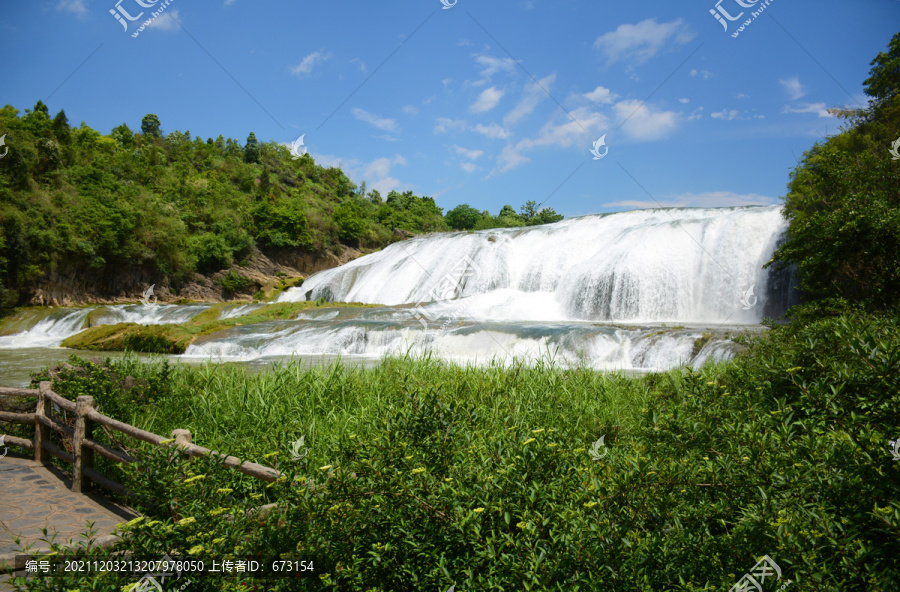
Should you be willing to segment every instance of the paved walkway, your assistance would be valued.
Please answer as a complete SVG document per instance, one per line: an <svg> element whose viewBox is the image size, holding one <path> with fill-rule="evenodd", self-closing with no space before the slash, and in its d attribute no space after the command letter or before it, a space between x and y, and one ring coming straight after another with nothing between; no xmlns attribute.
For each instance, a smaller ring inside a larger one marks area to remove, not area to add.
<svg viewBox="0 0 900 592"><path fill-rule="evenodd" d="M25 546L33 543L32 550L49 548L49 544L43 540L42 528L47 528L49 537L56 532L56 542L83 540L87 521L93 522L98 544L106 545L116 541L112 534L118 524L134 518L135 514L95 494L80 494L70 491L71 481L55 468L43 466L26 457L15 457L10 453L0 459L0 592L14 590L7 582L9 575L1 570L4 565L23 569L25 559L19 546L13 541L17 535Z"/></svg>

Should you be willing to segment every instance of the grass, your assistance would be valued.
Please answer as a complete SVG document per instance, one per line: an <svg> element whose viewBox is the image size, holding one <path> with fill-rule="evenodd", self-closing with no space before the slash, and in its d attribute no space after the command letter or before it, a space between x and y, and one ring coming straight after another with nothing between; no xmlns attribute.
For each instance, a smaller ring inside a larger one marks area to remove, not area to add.
<svg viewBox="0 0 900 592"><path fill-rule="evenodd" d="M584 370L563 370L547 362L534 365L462 367L435 359L392 358L372 369L337 364L309 367L300 362L277 366L257 374L242 366L206 365L200 368L177 368L173 374L171 401L162 400L152 408L138 413L132 420L145 429L165 436L177 428L190 429L196 442L265 464L263 455L276 451L289 451L291 442L304 435L314 458L353 433L364 439L374 437L376 422L403 405L408 391L436 386L447 399L476 410L476 442L483 444L513 425L546 428L581 434L586 445L605 434L607 443L632 429L650 394L647 384L618 375ZM329 460L321 455L322 464Z"/></svg>

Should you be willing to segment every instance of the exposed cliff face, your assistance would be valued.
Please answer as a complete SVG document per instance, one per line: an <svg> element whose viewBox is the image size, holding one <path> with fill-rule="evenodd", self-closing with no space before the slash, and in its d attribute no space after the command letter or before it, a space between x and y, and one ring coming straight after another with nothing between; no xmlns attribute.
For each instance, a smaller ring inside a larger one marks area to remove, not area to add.
<svg viewBox="0 0 900 592"><path fill-rule="evenodd" d="M269 291L285 278L307 277L315 272L339 266L361 256L362 252L343 245L339 256L329 252L318 254L301 251L281 253L270 258L258 251L249 257L246 266L235 265L231 268L207 275L196 273L185 285L172 286L169 278L158 276L140 268L123 269L113 273L88 274L81 270L53 269L32 291L28 304L34 306L74 306L88 304L114 304L139 301L146 289L153 285L153 294L159 302L169 303L184 299L202 302L220 302L238 300L252 300L253 294L260 290ZM222 280L232 271L247 280L247 287L231 293L223 287Z"/></svg>

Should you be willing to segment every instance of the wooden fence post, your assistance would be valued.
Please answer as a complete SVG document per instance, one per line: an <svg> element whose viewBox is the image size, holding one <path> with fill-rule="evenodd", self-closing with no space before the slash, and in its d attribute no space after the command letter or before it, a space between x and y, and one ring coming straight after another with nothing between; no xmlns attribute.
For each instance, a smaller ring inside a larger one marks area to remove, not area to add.
<svg viewBox="0 0 900 592"><path fill-rule="evenodd" d="M50 382L41 382L40 384L38 401L35 413L35 429L34 452L34 460L42 464L49 464L49 455L44 449L44 445L49 443L50 428L42 423L39 419L41 416L50 417L51 401L49 397L45 394L50 388Z"/></svg>
<svg viewBox="0 0 900 592"><path fill-rule="evenodd" d="M172 436L175 440L175 445L182 449L188 447L192 444L192 436L190 431L185 429L176 429L172 431Z"/></svg>
<svg viewBox="0 0 900 592"><path fill-rule="evenodd" d="M93 467L93 450L84 445L84 438L92 438L93 424L86 416L94 409L94 399L90 395L77 396L76 409L75 428L73 441L74 461L72 491L79 493L90 488L90 479L84 475L84 469Z"/></svg>

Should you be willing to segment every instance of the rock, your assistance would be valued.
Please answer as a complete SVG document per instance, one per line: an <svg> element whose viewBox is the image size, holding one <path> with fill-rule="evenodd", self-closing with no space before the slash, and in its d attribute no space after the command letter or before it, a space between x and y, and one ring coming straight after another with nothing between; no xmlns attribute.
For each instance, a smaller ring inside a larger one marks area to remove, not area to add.
<svg viewBox="0 0 900 592"><path fill-rule="evenodd" d="M416 235L409 231L403 229L395 228L393 231L393 236L397 237L403 240L414 237Z"/></svg>

